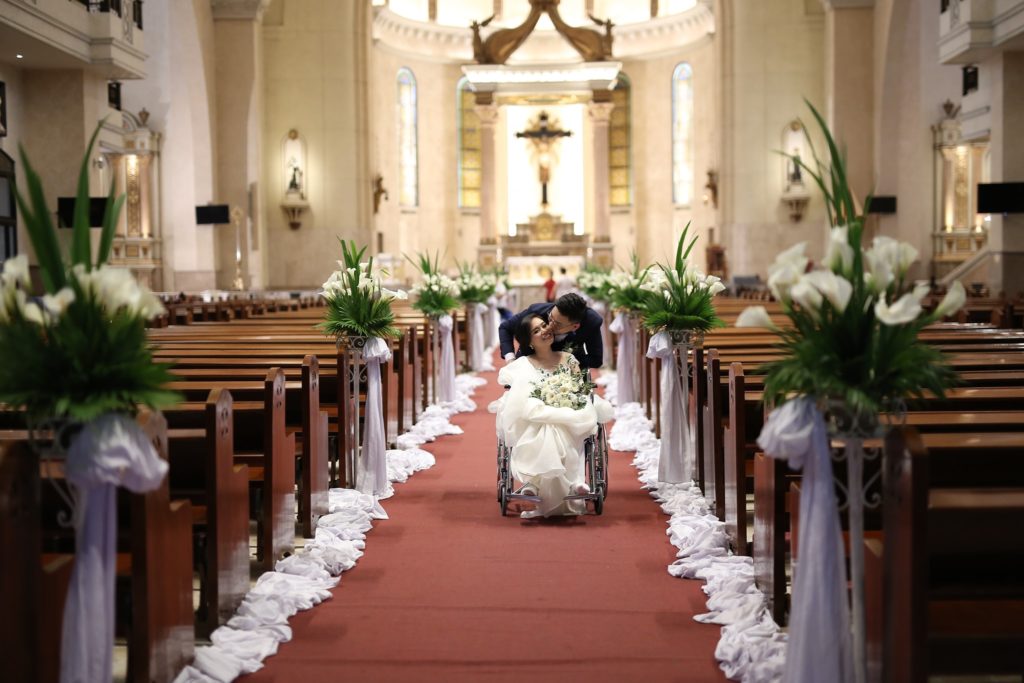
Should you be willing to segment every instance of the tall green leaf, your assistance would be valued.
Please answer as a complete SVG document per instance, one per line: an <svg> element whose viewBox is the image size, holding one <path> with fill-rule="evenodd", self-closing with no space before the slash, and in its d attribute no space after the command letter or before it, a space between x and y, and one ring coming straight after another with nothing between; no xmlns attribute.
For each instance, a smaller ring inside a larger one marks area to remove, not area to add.
<svg viewBox="0 0 1024 683"><path fill-rule="evenodd" d="M48 292L55 293L66 285L66 275L60 248L45 197L40 177L31 165L23 147L19 145L20 156L23 164L31 209L22 194L15 187L15 198L24 217L24 224L40 265L43 282Z"/></svg>
<svg viewBox="0 0 1024 683"><path fill-rule="evenodd" d="M92 266L90 238L90 216L89 163L96 140L102 125L102 121L95 129L89 141L80 169L74 211L73 229L71 255L71 265L83 264L87 270L91 270Z"/></svg>

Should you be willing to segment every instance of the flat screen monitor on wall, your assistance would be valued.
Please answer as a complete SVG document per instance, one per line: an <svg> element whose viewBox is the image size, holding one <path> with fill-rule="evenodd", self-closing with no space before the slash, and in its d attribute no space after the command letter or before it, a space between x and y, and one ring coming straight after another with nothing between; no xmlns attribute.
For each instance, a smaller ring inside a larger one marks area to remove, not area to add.
<svg viewBox="0 0 1024 683"><path fill-rule="evenodd" d="M212 205L196 206L196 222L201 225L206 224L228 224L230 221L228 205Z"/></svg>
<svg viewBox="0 0 1024 683"><path fill-rule="evenodd" d="M69 228L73 227L74 221L74 211L76 198L72 197L58 197L58 219L60 227ZM106 209L107 197L91 197L89 205L89 223L90 227L102 227L103 218Z"/></svg>
<svg viewBox="0 0 1024 683"><path fill-rule="evenodd" d="M1012 182L1010 183L984 183L978 185L978 194L977 213L1024 213L1024 182Z"/></svg>

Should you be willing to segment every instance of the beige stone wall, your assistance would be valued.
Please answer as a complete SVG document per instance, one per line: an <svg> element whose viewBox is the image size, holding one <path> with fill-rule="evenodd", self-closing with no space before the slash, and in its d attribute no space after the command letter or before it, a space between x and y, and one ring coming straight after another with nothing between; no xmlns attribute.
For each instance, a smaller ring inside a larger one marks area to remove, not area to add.
<svg viewBox="0 0 1024 683"><path fill-rule="evenodd" d="M160 210L155 218L157 234L161 235L164 266L163 281L166 290L195 291L216 287L216 260L215 243L218 227L195 225L195 207L219 200L214 184L216 144L215 115L215 46L210 2L196 0L177 6L173 12L163 3L147 4L147 75L144 79L123 83L122 106L135 114L144 107L150 112L149 127L162 135L160 158Z"/></svg>
<svg viewBox="0 0 1024 683"><path fill-rule="evenodd" d="M372 55L370 111L373 123L371 151L371 163L374 171L382 175L390 196L389 201L382 201L379 212L374 218L374 230L383 235L383 252L413 256L420 251L446 253L446 265L454 266L456 260L475 260L479 233L479 214L472 211L459 212L457 193L457 155L456 86L463 73L458 65L410 59L376 47ZM417 207L400 206L397 73L402 66L411 69L416 78L418 102L418 128L419 202Z"/></svg>
<svg viewBox="0 0 1024 683"><path fill-rule="evenodd" d="M613 210L613 240L616 261L624 266L628 263L629 252L635 248L642 262L667 262L673 258L676 242L683 228L692 220L691 234L700 236L690 260L701 268L705 267L704 254L710 228L715 225L715 212L713 206L702 203L707 170L717 168L719 130L716 121L715 85L717 77L713 42L710 38L668 55L642 60L627 60L622 66L632 85L633 208L628 212ZM694 101L694 186L690 206L675 205L673 201L672 152L672 77L674 69L682 62L688 62L693 69Z"/></svg>
<svg viewBox="0 0 1024 683"><path fill-rule="evenodd" d="M931 5L884 0L875 7L875 56L885 61L875 65L877 104L876 110L875 169L874 193L881 195L895 195L898 199L898 214L880 217L874 227L879 232L914 244L920 252L920 260L911 273L913 277L929 278L932 252L931 233L938 223L932 127L943 118L941 105L947 99L960 103L960 68L940 65L938 59L938 9Z"/></svg>
<svg viewBox="0 0 1024 683"><path fill-rule="evenodd" d="M776 253L800 241L808 241L809 254L820 255L826 230L822 201L813 195L802 222L793 223L781 198L784 187L784 161L775 151L781 147L784 127L795 118L810 118L803 98L824 109L824 16L819 5L801 0L777 0L769 2L721 1L716 3L718 55L721 66L721 108L717 118L722 132L719 215L730 275L765 274Z"/></svg>
<svg viewBox="0 0 1024 683"><path fill-rule="evenodd" d="M264 103L262 120L261 189L265 236L261 248L265 249L265 276L267 287L317 287L327 278L339 256L338 236L369 245L372 231L368 208L372 190L367 160L366 73L368 29L365 3L309 0L278 0L269 8L262 39ZM307 198L310 203L299 230L291 230L280 206L286 187L282 143L291 128L297 130L307 144Z"/></svg>

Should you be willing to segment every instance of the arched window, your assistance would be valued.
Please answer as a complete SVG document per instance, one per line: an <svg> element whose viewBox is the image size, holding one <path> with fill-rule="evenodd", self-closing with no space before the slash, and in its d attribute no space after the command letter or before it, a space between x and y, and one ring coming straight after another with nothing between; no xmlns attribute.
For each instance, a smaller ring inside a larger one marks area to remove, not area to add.
<svg viewBox="0 0 1024 683"><path fill-rule="evenodd" d="M399 163L400 185L400 205L410 207L418 207L418 144L417 121L417 88L415 76L410 69L404 67L399 69L397 77L398 94Z"/></svg>
<svg viewBox="0 0 1024 683"><path fill-rule="evenodd" d="M612 102L614 106L609 127L609 160L610 200L611 206L629 206L632 202L631 141L630 83L626 74L620 74L612 93Z"/></svg>
<svg viewBox="0 0 1024 683"><path fill-rule="evenodd" d="M460 208L480 208L481 169L481 145L480 122L475 109L475 95L468 86L468 79L464 77L458 81L456 96L457 100L458 163L458 200Z"/></svg>
<svg viewBox="0 0 1024 683"><path fill-rule="evenodd" d="M672 81L672 153L673 175L673 202L678 205L689 205L692 200L694 184L693 98L692 66L684 62L677 65L673 72Z"/></svg>

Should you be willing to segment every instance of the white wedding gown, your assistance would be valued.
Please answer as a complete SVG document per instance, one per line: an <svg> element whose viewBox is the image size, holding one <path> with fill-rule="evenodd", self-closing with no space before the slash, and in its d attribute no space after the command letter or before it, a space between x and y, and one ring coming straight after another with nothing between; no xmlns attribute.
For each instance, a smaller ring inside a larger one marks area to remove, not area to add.
<svg viewBox="0 0 1024 683"><path fill-rule="evenodd" d="M614 411L608 402L597 396L584 409L554 408L530 396L535 382L548 373L536 367L528 357L521 357L499 370L498 383L511 387L504 396L490 405L489 410L496 414L496 432L512 450L510 460L512 475L521 482L535 486L542 501L537 509L545 516L583 514L586 506L580 501L564 501L572 485L585 482L583 448L586 438L596 433L598 423L610 420ZM578 369L578 362L571 354L563 353L563 361Z"/></svg>

